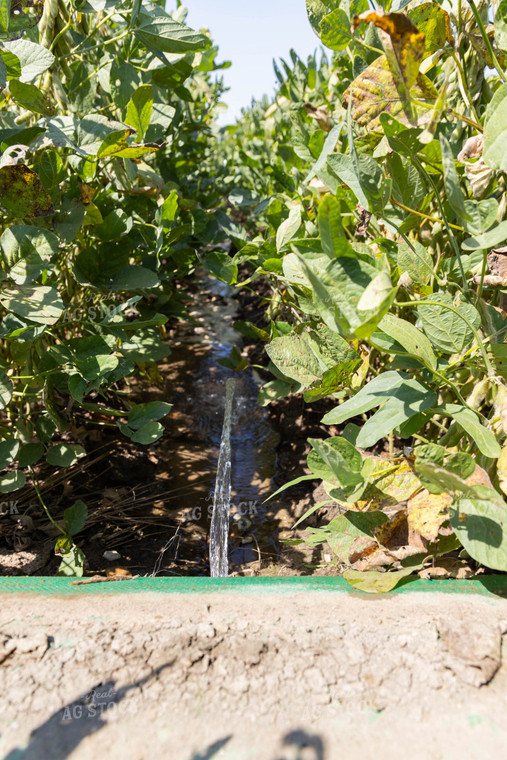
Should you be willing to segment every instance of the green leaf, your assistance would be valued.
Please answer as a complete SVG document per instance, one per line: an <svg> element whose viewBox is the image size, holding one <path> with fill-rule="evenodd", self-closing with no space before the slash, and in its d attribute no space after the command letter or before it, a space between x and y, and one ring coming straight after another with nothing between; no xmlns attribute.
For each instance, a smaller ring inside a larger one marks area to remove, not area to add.
<svg viewBox="0 0 507 760"><path fill-rule="evenodd" d="M319 207L318 216L319 231L323 249L331 259L336 256L343 255L342 246L347 242L344 236L341 215L341 211L340 204L331 196L327 196L321 203Z"/></svg>
<svg viewBox="0 0 507 760"><path fill-rule="evenodd" d="M84 572L84 563L86 558L82 550L73 544L69 552L61 554L61 562L58 571L58 576L73 577L82 577Z"/></svg>
<svg viewBox="0 0 507 760"><path fill-rule="evenodd" d="M10 13L11 7L11 0L0 0L0 24L3 31L7 32L9 28Z"/></svg>
<svg viewBox="0 0 507 760"><path fill-rule="evenodd" d="M21 75L21 65L17 56L5 49L0 49L0 58L4 79L5 77L6 82L12 79L19 79Z"/></svg>
<svg viewBox="0 0 507 760"><path fill-rule="evenodd" d="M355 396L326 414L322 419L322 422L327 425L339 425L349 419L358 415L366 413L375 408L388 398L393 391L401 387L404 382L408 379L408 375L393 371L389 371L382 373L367 383Z"/></svg>
<svg viewBox="0 0 507 760"><path fill-rule="evenodd" d="M313 474L301 476L285 484L266 499L265 502L267 502L271 500L289 488L302 482L311 480L315 480L315 476Z"/></svg>
<svg viewBox="0 0 507 760"><path fill-rule="evenodd" d="M328 499L328 500L314 504L296 521L292 527L292 531L312 515L316 511L324 506L335 503L333 499ZM300 542L303 543L303 541Z"/></svg>
<svg viewBox="0 0 507 760"><path fill-rule="evenodd" d="M363 461L361 454L353 445L344 438L338 436L323 441L309 438L308 442L314 449L308 456L308 466L315 475L325 481L345 488L358 485L364 481L361 472Z"/></svg>
<svg viewBox="0 0 507 760"><path fill-rule="evenodd" d="M51 440L56 431L56 424L50 416L46 414L38 418L35 424L35 428L37 433L38 438L44 443L46 443Z"/></svg>
<svg viewBox="0 0 507 760"><path fill-rule="evenodd" d="M228 284L232 284L237 281L238 271L238 267L227 253L216 251L211 251L205 258L203 263L205 268L218 279Z"/></svg>
<svg viewBox="0 0 507 760"><path fill-rule="evenodd" d="M367 210L378 212L382 210L389 197L389 185L383 172L375 160L369 156L362 154L357 157L357 161L350 155L337 153L329 155L327 162L330 171L334 174L346 185L351 189L359 203Z"/></svg>
<svg viewBox="0 0 507 760"><path fill-rule="evenodd" d="M92 233L104 241L110 241L121 237L129 228L129 218L125 212L121 209L113 209L104 219L100 219L94 229ZM87 207L87 218L89 214L90 203Z"/></svg>
<svg viewBox="0 0 507 760"><path fill-rule="evenodd" d="M136 431L131 437L132 441L144 445L148 445L153 443L160 439L164 432L163 426L158 422L153 420L146 423L140 427Z"/></svg>
<svg viewBox="0 0 507 760"><path fill-rule="evenodd" d="M270 337L269 333L250 322L239 320L234 322L233 326L235 330L245 337L251 338L265 342L270 342Z"/></svg>
<svg viewBox="0 0 507 760"><path fill-rule="evenodd" d="M115 370L118 365L119 361L118 357L114 355L99 355L89 357L79 363L79 371L87 382L94 382L105 377L111 372Z"/></svg>
<svg viewBox="0 0 507 760"><path fill-rule="evenodd" d="M109 84L111 95L116 106L123 109L127 104L141 83L141 78L139 73L133 65L117 57L113 62L110 68L109 80Z"/></svg>
<svg viewBox="0 0 507 760"><path fill-rule="evenodd" d="M326 368L311 349L307 334L303 333L302 335L292 334L274 339L265 349L271 360L284 376L291 378L305 387L320 379Z"/></svg>
<svg viewBox="0 0 507 760"><path fill-rule="evenodd" d="M481 201L471 200L465 201L465 208L468 214L468 220L465 225L467 232L473 235L480 235L488 231L496 221L499 209L498 202L495 198L488 198Z"/></svg>
<svg viewBox="0 0 507 760"><path fill-rule="evenodd" d="M195 31L187 26L164 16L158 16L155 21L148 20L134 30L137 37L151 49L167 53L177 53L202 52L212 47L212 41L205 35Z"/></svg>
<svg viewBox="0 0 507 760"><path fill-rule="evenodd" d="M457 492L466 496L475 495L474 487L468 485L466 481L460 475L441 466L436 465L432 463L423 461L417 465L415 469L418 477L425 488L432 494L439 494L445 492Z"/></svg>
<svg viewBox="0 0 507 760"><path fill-rule="evenodd" d="M152 85L148 84L138 88L127 105L127 114L124 122L131 126L137 131L138 139L142 140L150 123L153 107L153 89Z"/></svg>
<svg viewBox="0 0 507 760"><path fill-rule="evenodd" d="M109 289L115 292L130 291L134 291L143 289L156 287L160 282L158 277L155 272L142 266L129 265L119 269L113 277Z"/></svg>
<svg viewBox="0 0 507 760"><path fill-rule="evenodd" d="M10 493L23 488L26 483L26 475L20 470L16 470L11 472L10 472L0 478L0 493Z"/></svg>
<svg viewBox="0 0 507 760"><path fill-rule="evenodd" d="M5 230L0 240L1 253L7 274L16 283L21 285L33 282L46 270L52 268L51 260L58 253L59 241L56 235L49 231L39 227L23 225L13 225Z"/></svg>
<svg viewBox="0 0 507 760"><path fill-rule="evenodd" d="M51 325L57 322L64 310L64 306L59 294L54 288L47 286L30 287L26 286L20 286L16 288L4 288L0 293L0 303L9 311L39 324Z"/></svg>
<svg viewBox="0 0 507 760"><path fill-rule="evenodd" d="M435 348L441 352L447 354L460 353L471 346L474 337L474 333L467 323L460 315L464 316L467 321L477 330L480 326L481 322L479 314L473 305L463 302L455 305L450 294L445 292L441 292L430 295L431 305L421 304L416 307L425 333ZM457 311L452 311L450 307Z"/></svg>
<svg viewBox="0 0 507 760"><path fill-rule="evenodd" d="M21 67L21 71L18 77L21 82L28 83L32 82L40 76L52 66L55 60L55 56L45 47L35 43L27 39L21 38L10 41L3 41L3 48L18 59ZM6 0L1 0L4 4Z"/></svg>
<svg viewBox="0 0 507 760"><path fill-rule="evenodd" d="M0 470L2 470L12 463L18 452L20 444L19 440L15 439L9 439L0 442Z"/></svg>
<svg viewBox="0 0 507 760"><path fill-rule="evenodd" d="M337 7L338 7L340 0L306 0L306 6L309 19L311 25L316 34L320 37L320 24L324 17L329 14L329 11Z"/></svg>
<svg viewBox="0 0 507 760"><path fill-rule="evenodd" d="M21 447L18 459L18 464L21 469L31 466L39 461L43 455L45 450L44 444L34 443L28 443Z"/></svg>
<svg viewBox="0 0 507 760"><path fill-rule="evenodd" d="M0 409L4 409L9 403L12 397L13 387L12 381L10 379L4 372L0 370Z"/></svg>
<svg viewBox="0 0 507 760"><path fill-rule="evenodd" d="M293 384L282 380L274 380L263 385L259 392L257 402L259 406L264 407L273 401L289 396L293 388Z"/></svg>
<svg viewBox="0 0 507 760"><path fill-rule="evenodd" d="M397 265L401 275L406 271L412 280L421 285L427 285L433 276L433 261L430 253L427 248L416 241L412 241L412 248L406 243L399 243L398 248Z"/></svg>
<svg viewBox="0 0 507 760"><path fill-rule="evenodd" d="M134 430L137 430L148 422L159 420L168 414L171 410L173 405L166 402L151 402L146 404L137 404L130 409L128 417L128 426Z"/></svg>
<svg viewBox="0 0 507 760"><path fill-rule="evenodd" d="M311 387L304 391L304 398L305 402L310 403L335 393L348 385L350 378L360 363L360 357L345 361L327 370L319 381L314 382Z"/></svg>
<svg viewBox="0 0 507 760"><path fill-rule="evenodd" d="M344 50L349 44L353 38L351 30L350 21L344 10L340 9L336 9L322 19L320 26L321 38L324 45L333 50L338 52Z"/></svg>
<svg viewBox="0 0 507 760"><path fill-rule="evenodd" d="M403 346L409 355L418 358L428 367L436 370L437 364L437 360L430 342L426 336L412 324L391 314L386 314L379 324L380 329Z"/></svg>
<svg viewBox="0 0 507 760"><path fill-rule="evenodd" d="M53 105L47 99L41 91L34 85L25 83L19 80L11 80L9 89L12 99L20 106L32 112L45 116L52 116L55 110Z"/></svg>
<svg viewBox="0 0 507 760"><path fill-rule="evenodd" d="M277 231L276 240L276 244L277 252L280 252L295 236L301 225L301 206L295 206L290 209L289 216L280 226Z"/></svg>
<svg viewBox="0 0 507 760"><path fill-rule="evenodd" d="M485 121L483 159L486 164L494 169L498 169L503 171L507 171L507 84L502 84L495 92L492 99L487 107ZM507 226L507 221L503 223Z"/></svg>
<svg viewBox="0 0 507 760"><path fill-rule="evenodd" d="M126 341L122 343L120 350L123 356L137 363L144 363L155 362L168 356L171 352L170 348L160 340L159 331L152 328L141 328Z"/></svg>
<svg viewBox="0 0 507 760"><path fill-rule="evenodd" d="M329 261L323 273L319 259L314 260L310 257L297 255L313 292L313 302L324 322L330 329L347 337L365 339L374 331L378 323L389 309L395 297L396 292L387 273L379 270L379 265L375 259L367 255L356 254L356 258L342 257Z"/></svg>
<svg viewBox="0 0 507 760"><path fill-rule="evenodd" d="M62 444L53 445L46 453L46 460L50 465L67 468L73 465L83 456L85 456L86 452L82 446L78 445Z"/></svg>
<svg viewBox="0 0 507 760"><path fill-rule="evenodd" d="M369 448L413 417L434 406L437 402L437 394L429 387L415 379L404 381L399 387L394 389L389 397L380 399L382 406L362 427L356 442L358 447Z"/></svg>
<svg viewBox="0 0 507 760"><path fill-rule="evenodd" d="M473 498L461 497L455 500L453 504L455 508L451 513L451 524L456 535L470 556L477 561L488 568L505 572L507 568L507 506L501 497L492 489L484 487L480 494L490 498Z"/></svg>
<svg viewBox="0 0 507 760"><path fill-rule="evenodd" d="M166 63L166 65L160 68L152 69L152 82L161 88L174 89L183 84L192 74L194 70L192 64L192 55L170 63Z"/></svg>
<svg viewBox="0 0 507 760"><path fill-rule="evenodd" d="M160 218L163 228L170 228L176 217L179 205L179 199L176 191L172 190L168 197L164 201L160 209Z"/></svg>
<svg viewBox="0 0 507 760"><path fill-rule="evenodd" d="M461 426L476 444L481 453L487 457L495 459L499 457L501 452L501 448L492 431L484 427L480 422L478 415L471 410L461 405L447 403L442 405L438 406L438 414L443 414L450 417Z"/></svg>
<svg viewBox="0 0 507 760"><path fill-rule="evenodd" d="M503 244L507 241L507 220L501 222L496 226L483 234L477 235L475 237L466 239L462 244L462 249L468 251L473 251L479 249L487 250Z"/></svg>
<svg viewBox="0 0 507 760"><path fill-rule="evenodd" d="M72 506L64 510L65 531L72 536L81 531L84 527L88 514L88 510L86 505L82 500L77 500Z"/></svg>

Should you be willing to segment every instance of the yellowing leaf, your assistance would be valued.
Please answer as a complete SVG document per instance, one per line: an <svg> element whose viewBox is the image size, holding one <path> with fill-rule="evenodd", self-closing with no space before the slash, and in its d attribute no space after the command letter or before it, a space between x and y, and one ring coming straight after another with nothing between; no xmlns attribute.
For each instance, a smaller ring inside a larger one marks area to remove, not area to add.
<svg viewBox="0 0 507 760"><path fill-rule="evenodd" d="M449 517L449 507L452 501L451 493L445 492L438 494L431 494L425 489L408 500L408 518L409 526L414 530L419 532L423 537L432 542L436 541L440 527ZM477 465L474 471L463 483L471 487L479 485L492 488L491 481L486 471Z"/></svg>
<svg viewBox="0 0 507 760"><path fill-rule="evenodd" d="M97 153L97 157L104 158L114 156L114 157L136 159L159 150L165 145L159 145L155 143L135 144L128 144L127 140L130 135L130 130L122 130L110 133L102 143Z"/></svg>
<svg viewBox="0 0 507 760"><path fill-rule="evenodd" d="M445 521L449 519L449 509L452 499L448 493L436 494L431 494L425 489L409 500L408 505L408 520L411 528L418 531L423 537L432 542L436 541L438 534L440 528Z"/></svg>
<svg viewBox="0 0 507 760"><path fill-rule="evenodd" d="M422 74L418 74L410 94L412 99L419 102L411 106L408 99L400 89L398 81L394 75L386 56L380 56L357 77L346 90L343 96L343 107L347 108L352 97L352 118L369 131L379 129L380 125L380 114L389 113L402 123L407 125L422 124L431 118L430 107L439 95L429 79ZM427 108L420 104L428 104Z"/></svg>
<svg viewBox="0 0 507 760"><path fill-rule="evenodd" d="M366 11L353 19L353 24L356 28L361 22L372 23L378 28L390 67L397 81L397 85L404 91L403 95L407 100L409 91L416 81L419 71L419 66L424 56L425 48L425 35L418 30L409 17L401 13L391 13L385 14L370 11Z"/></svg>
<svg viewBox="0 0 507 760"><path fill-rule="evenodd" d="M499 484L501 489L503 493L507 494L507 445L502 450L501 454L497 462L497 472L499 480Z"/></svg>
<svg viewBox="0 0 507 760"><path fill-rule="evenodd" d="M373 571L367 572L363 572L355 570L349 570L344 573L345 579L356 589L369 593L387 593L396 587L400 581L414 572L422 568L424 559L417 563L418 555L411 559L410 565L400 570L389 572Z"/></svg>
<svg viewBox="0 0 507 760"><path fill-rule="evenodd" d="M410 19L425 36L425 53L430 53L435 51L444 47L446 42L454 46L455 41L451 29L449 17L448 13L441 8L434 2L428 2L418 6L409 11Z"/></svg>
<svg viewBox="0 0 507 760"><path fill-rule="evenodd" d="M361 511L381 510L407 500L421 487L420 481L415 474L409 462L405 459L394 461L375 457L375 467L369 478L369 484L360 500L355 503L354 508ZM350 510L350 503L346 507Z"/></svg>

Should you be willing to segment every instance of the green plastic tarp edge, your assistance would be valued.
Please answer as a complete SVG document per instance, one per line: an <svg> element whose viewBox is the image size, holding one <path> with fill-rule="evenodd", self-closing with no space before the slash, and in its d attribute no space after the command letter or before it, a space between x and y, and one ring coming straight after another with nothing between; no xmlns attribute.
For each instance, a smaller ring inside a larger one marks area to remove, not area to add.
<svg viewBox="0 0 507 760"><path fill-rule="evenodd" d="M179 593L207 594L212 593L288 593L326 591L370 598L387 595L370 594L356 590L341 576L329 577L302 576L281 578L273 577L257 577L249 578L239 577L221 578L195 577L161 578L145 577L129 580L76 584L76 579L57 577L15 577L0 577L0 594L27 594L53 596L86 594ZM473 580L425 580L409 578L390 593L429 592L472 594L507 597L507 574L483 576Z"/></svg>

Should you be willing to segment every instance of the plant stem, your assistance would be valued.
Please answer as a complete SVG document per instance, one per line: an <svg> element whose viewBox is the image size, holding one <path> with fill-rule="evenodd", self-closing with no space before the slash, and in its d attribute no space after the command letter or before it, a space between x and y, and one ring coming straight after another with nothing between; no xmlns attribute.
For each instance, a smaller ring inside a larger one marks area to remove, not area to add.
<svg viewBox="0 0 507 760"><path fill-rule="evenodd" d="M415 210L407 206L396 200L391 196L390 201L396 205L409 213L416 215L429 221L442 224L446 224L447 223L443 220L435 217L429 216L421 212ZM464 232L464 228L454 224L448 223L451 228Z"/></svg>
<svg viewBox="0 0 507 760"><path fill-rule="evenodd" d="M47 516L50 521L64 536L67 535L64 529L54 520L49 511L41 495L37 485L34 473L32 467L28 467L32 478L34 489L41 504Z"/></svg>

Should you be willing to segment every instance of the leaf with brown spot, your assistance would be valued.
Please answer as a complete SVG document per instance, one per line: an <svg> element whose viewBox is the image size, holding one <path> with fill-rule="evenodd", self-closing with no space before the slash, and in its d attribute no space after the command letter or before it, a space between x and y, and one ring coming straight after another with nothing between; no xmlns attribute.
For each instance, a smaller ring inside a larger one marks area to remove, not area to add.
<svg viewBox="0 0 507 760"><path fill-rule="evenodd" d="M410 19L425 36L425 53L431 53L436 51L445 47L446 42L454 46L455 42L451 29L449 14L433 2L428 2L418 6L409 11Z"/></svg>
<svg viewBox="0 0 507 760"><path fill-rule="evenodd" d="M52 200L44 188L37 174L23 164L0 167L0 203L10 215L21 219L52 215L54 211Z"/></svg>
<svg viewBox="0 0 507 760"><path fill-rule="evenodd" d="M454 557L445 557L438 560L437 565L428 567L418 572L420 578L424 579L441 578L469 579L475 576L475 572L465 560Z"/></svg>
<svg viewBox="0 0 507 760"><path fill-rule="evenodd" d="M390 520L382 525L374 531L375 537L380 544L389 550L396 549L400 547L408 545L409 541L409 529L407 517L407 512L406 508L400 508L393 516Z"/></svg>
<svg viewBox="0 0 507 760"><path fill-rule="evenodd" d="M85 205L90 204L95 194L96 189L89 185L83 182L79 182L80 193L81 197L81 202Z"/></svg>
<svg viewBox="0 0 507 760"><path fill-rule="evenodd" d="M371 64L352 82L343 95L343 107L347 109L350 98L352 98L352 117L357 123L371 131L380 129L380 114L389 113L402 123L409 126L420 125L431 119L430 107L438 97L438 93L429 79L422 74L418 74L410 93L413 100L417 100L419 104L428 104L428 109L423 105L411 104L400 90L399 83L393 73L386 56L380 56Z"/></svg>
<svg viewBox="0 0 507 760"><path fill-rule="evenodd" d="M376 545L371 547L365 547L363 552L358 551L350 557L350 565L351 569L363 572L369 572L369 571L392 566L395 560L387 551Z"/></svg>
<svg viewBox="0 0 507 760"><path fill-rule="evenodd" d="M425 35L421 33L407 15L400 13L382 13L367 11L353 18L353 25L356 29L361 22L372 23L378 28L388 62L398 89L404 101L408 101L410 91L418 76L420 64L424 56L425 50Z"/></svg>
<svg viewBox="0 0 507 760"><path fill-rule="evenodd" d="M436 494L431 494L425 489L409 500L408 505L408 524L430 542L436 542L441 525L449 519L449 507L452 501L451 497L448 493Z"/></svg>

